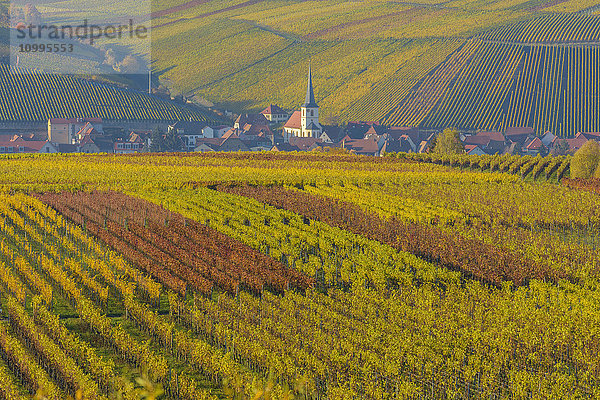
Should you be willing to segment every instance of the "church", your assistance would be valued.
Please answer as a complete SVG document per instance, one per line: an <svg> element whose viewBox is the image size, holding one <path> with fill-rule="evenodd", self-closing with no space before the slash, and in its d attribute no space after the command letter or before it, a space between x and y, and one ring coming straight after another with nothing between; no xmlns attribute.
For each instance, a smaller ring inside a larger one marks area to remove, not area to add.
<svg viewBox="0 0 600 400"><path fill-rule="evenodd" d="M304 104L301 106L301 110L294 112L284 126L285 136L307 137L318 138L323 134L323 128L319 123L319 107L316 102L313 88L311 67L309 67L307 90Z"/></svg>

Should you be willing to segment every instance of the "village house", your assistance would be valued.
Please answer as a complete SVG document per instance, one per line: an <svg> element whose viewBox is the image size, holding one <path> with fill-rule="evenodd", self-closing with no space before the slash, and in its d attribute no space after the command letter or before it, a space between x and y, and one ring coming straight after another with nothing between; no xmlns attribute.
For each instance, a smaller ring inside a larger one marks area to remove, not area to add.
<svg viewBox="0 0 600 400"><path fill-rule="evenodd" d="M94 139L98 137L103 136L103 132L98 131L91 123L88 122L78 131L73 140L72 144L81 145L85 138L88 138L87 142L89 143L89 138Z"/></svg>
<svg viewBox="0 0 600 400"><path fill-rule="evenodd" d="M114 142L114 146L113 151L118 154L129 154L138 152L142 151L144 147L145 141L138 133L131 132L126 139L119 138Z"/></svg>
<svg viewBox="0 0 600 400"><path fill-rule="evenodd" d="M289 143L292 146L298 148L298 151L311 151L324 142L320 138L306 137L297 137L295 136L290 138Z"/></svg>
<svg viewBox="0 0 600 400"><path fill-rule="evenodd" d="M503 152L507 144L507 138L500 132L479 132L474 135L465 136L463 142L467 146L476 146L486 154L499 154ZM474 150L476 147L469 147L470 151L479 152L479 150Z"/></svg>
<svg viewBox="0 0 600 400"><path fill-rule="evenodd" d="M254 125L261 126L269 126L270 124L268 119L262 114L258 113L259 114L242 114L235 120L233 128L239 130L244 129L244 126L250 125L250 126Z"/></svg>
<svg viewBox="0 0 600 400"><path fill-rule="evenodd" d="M556 137L552 132L548 131L547 130L541 138L542 143L548 148L550 148L552 144L552 143Z"/></svg>
<svg viewBox="0 0 600 400"><path fill-rule="evenodd" d="M390 153L407 152L405 153L414 152L414 145L408 136L399 138L398 140L393 140L385 139L381 145L380 151L380 155L384 155L386 153Z"/></svg>
<svg viewBox="0 0 600 400"><path fill-rule="evenodd" d="M179 121L175 123L168 126L167 131L170 134L176 134L181 140L185 146L188 151L193 151L196 146L196 141L197 139L205 137L203 131L207 124L202 122L192 121Z"/></svg>
<svg viewBox="0 0 600 400"><path fill-rule="evenodd" d="M114 153L114 143L112 138L102 135L92 136L94 135L86 135L80 142L75 145L76 149L75 152L86 153Z"/></svg>
<svg viewBox="0 0 600 400"><path fill-rule="evenodd" d="M78 139L77 134L88 124L92 126L97 132L103 132L103 123L101 118L73 118L69 119L59 118L52 118L48 120L48 140L55 144L75 144Z"/></svg>
<svg viewBox="0 0 600 400"><path fill-rule="evenodd" d="M567 143L568 149L568 153L574 154L578 150L589 140L588 137L593 137L593 135L587 135L583 133L579 132L574 137L568 138L563 138L555 137L552 142L550 147L552 152L554 153L559 144L559 142L563 141ZM600 137L596 140L600 141Z"/></svg>
<svg viewBox="0 0 600 400"><path fill-rule="evenodd" d="M529 127L510 127L505 130L504 135L506 139L510 142L517 143L522 146L524 145L525 141L528 137L535 137L536 135L534 129Z"/></svg>
<svg viewBox="0 0 600 400"><path fill-rule="evenodd" d="M345 149L350 151L350 153L359 155L380 156L381 147L377 141L373 139L348 139L344 138L341 147Z"/></svg>
<svg viewBox="0 0 600 400"><path fill-rule="evenodd" d="M289 119L289 114L277 105L270 105L260 113L270 122L276 124L285 122Z"/></svg>
<svg viewBox="0 0 600 400"><path fill-rule="evenodd" d="M483 155L488 154L478 145L470 144L466 144L468 145L465 145L465 150L466 154L473 155Z"/></svg>
<svg viewBox="0 0 600 400"><path fill-rule="evenodd" d="M208 126L204 127L202 131L204 139L205 138L221 138L227 131L231 129L231 127L226 125L219 125L217 126Z"/></svg>
<svg viewBox="0 0 600 400"><path fill-rule="evenodd" d="M203 152L201 153L210 152L214 152L219 151L219 147L223 139L221 138L203 138L196 141L197 145L193 152Z"/></svg>
<svg viewBox="0 0 600 400"><path fill-rule="evenodd" d="M27 141L16 135L9 140L0 140L0 154L12 154L35 153L57 153L58 149L50 141Z"/></svg>
<svg viewBox="0 0 600 400"><path fill-rule="evenodd" d="M302 151L299 147L292 145L288 143L283 143L279 144L276 144L271 147L270 151L279 152L283 152Z"/></svg>
<svg viewBox="0 0 600 400"><path fill-rule="evenodd" d="M544 145L540 137L531 137L527 138L522 149L522 155L536 155L541 154L539 155L545 156L549 153L549 149Z"/></svg>
<svg viewBox="0 0 600 400"><path fill-rule="evenodd" d="M249 151L251 150L241 141L237 135L232 134L227 137L217 138L209 138L199 139L197 142L197 147L193 150L196 152L203 152L220 151L224 152Z"/></svg>

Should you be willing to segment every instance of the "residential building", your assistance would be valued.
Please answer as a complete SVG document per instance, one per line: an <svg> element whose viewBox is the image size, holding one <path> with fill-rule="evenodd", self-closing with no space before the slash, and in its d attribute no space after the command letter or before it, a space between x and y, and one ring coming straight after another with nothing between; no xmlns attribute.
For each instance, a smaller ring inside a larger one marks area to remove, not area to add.
<svg viewBox="0 0 600 400"><path fill-rule="evenodd" d="M69 119L59 118L52 118L48 120L48 140L55 144L74 144L77 140L77 135L88 123L92 125L95 130L99 132L103 132L103 126L102 119L98 118L73 118Z"/></svg>
<svg viewBox="0 0 600 400"><path fill-rule="evenodd" d="M350 153L361 155L380 156L380 151L381 149L378 142L373 139L348 139L344 138L341 147L350 151Z"/></svg>
<svg viewBox="0 0 600 400"><path fill-rule="evenodd" d="M511 127L506 129L504 134L507 140L511 142L515 142L523 145L527 137L536 136L533 128L525 127Z"/></svg>
<svg viewBox="0 0 600 400"><path fill-rule="evenodd" d="M231 129L231 127L229 126L224 125L220 125L218 126L207 126L202 130L204 139L205 138L221 138L227 131Z"/></svg>
<svg viewBox="0 0 600 400"><path fill-rule="evenodd" d="M280 123L286 122L289 118L289 114L277 105L270 105L260 113L270 122L275 124Z"/></svg>
<svg viewBox="0 0 600 400"><path fill-rule="evenodd" d="M114 146L113 151L118 154L129 154L138 152L142 151L144 147L145 141L139 134L135 132L131 132L129 136L125 139L120 138L114 142Z"/></svg>
<svg viewBox="0 0 600 400"><path fill-rule="evenodd" d="M254 125L267 126L269 125L269 121L263 114L259 113L260 114L243 114L238 117L234 123L233 129L242 130L244 126L249 125Z"/></svg>
<svg viewBox="0 0 600 400"><path fill-rule="evenodd" d="M473 155L483 155L488 154L478 145L472 144L468 144L466 145L465 146L465 150L466 154Z"/></svg>
<svg viewBox="0 0 600 400"><path fill-rule="evenodd" d="M59 151L53 144L48 141L27 141L18 136L17 136L7 141L6 140L0 141L0 154L12 154L35 153L55 153Z"/></svg>

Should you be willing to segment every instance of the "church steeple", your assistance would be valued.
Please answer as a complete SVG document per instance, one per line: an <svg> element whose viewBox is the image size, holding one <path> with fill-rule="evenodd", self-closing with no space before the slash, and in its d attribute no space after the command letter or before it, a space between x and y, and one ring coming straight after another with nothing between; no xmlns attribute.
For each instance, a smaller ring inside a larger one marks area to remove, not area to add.
<svg viewBox="0 0 600 400"><path fill-rule="evenodd" d="M315 99L312 81L312 76L311 65L309 65L308 81L307 86L307 91L304 104L303 107L308 108L314 108L318 107L318 106Z"/></svg>
<svg viewBox="0 0 600 400"><path fill-rule="evenodd" d="M317 104L315 99L312 81L312 69L309 65L307 90L306 94L305 103L301 107L301 116L300 121L301 123L300 136L305 137L319 137L322 132L322 128L319 122L319 107Z"/></svg>

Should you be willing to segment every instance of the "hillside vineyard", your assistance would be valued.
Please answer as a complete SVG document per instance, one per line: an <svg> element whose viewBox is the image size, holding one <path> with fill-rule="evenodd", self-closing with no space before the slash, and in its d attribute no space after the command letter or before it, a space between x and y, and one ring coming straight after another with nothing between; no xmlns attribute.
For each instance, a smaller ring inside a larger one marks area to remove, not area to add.
<svg viewBox="0 0 600 400"><path fill-rule="evenodd" d="M164 85L187 98L214 105L216 109L238 113L258 112L275 103L289 112L301 104L309 58L311 62L316 100L320 107L320 121L327 125L358 121L376 121L386 125L413 126L427 131L454 127L463 131L503 131L512 127L531 127L538 135L549 131L563 138L577 133L599 131L600 16L597 5L590 0L549 1L545 0L455 0L448 2L438 0L410 3L382 0L346 1L204 0L200 1L156 0L153 5L152 54L153 85ZM33 74L8 74L8 66L0 66L0 121L46 121L50 118L101 118L108 121L203 121L211 118L207 112L174 104L154 96L80 79ZM76 11L79 2L68 5Z"/></svg>
<svg viewBox="0 0 600 400"><path fill-rule="evenodd" d="M323 122L378 121L386 125L415 126L426 129L440 129L451 126L464 130L486 130L501 131L511 127L531 126L539 135L549 130L560 136L571 136L579 132L599 131L598 108L599 82L600 17L594 3L587 1L489 1L484 3L467 0L444 2L434 0L415 4L384 1L352 2L330 0L322 2L301 1L288 3L232 1L221 7L213 1L203 2L184 13L191 18L178 18L179 14L171 15L168 6L160 15L166 27L159 25L155 56L157 65L165 69L173 65L173 56L182 61L164 74L185 91L205 98L220 106L237 110L260 110L272 103L293 111L298 105L308 58L312 60L315 88ZM213 54L216 64L200 65L198 74L192 75L182 68L198 55L176 56L178 45L167 28L200 34L196 42L205 46L207 60ZM200 20L190 17L198 13L204 17ZM240 51L250 46L252 51Z"/></svg>
<svg viewBox="0 0 600 400"><path fill-rule="evenodd" d="M198 110L177 105L165 100L136 91L66 75L59 75L34 71L11 71L11 67L5 64L0 64L0 121L26 122L31 121L46 121L50 118L101 118L107 121L208 121L208 117Z"/></svg>

